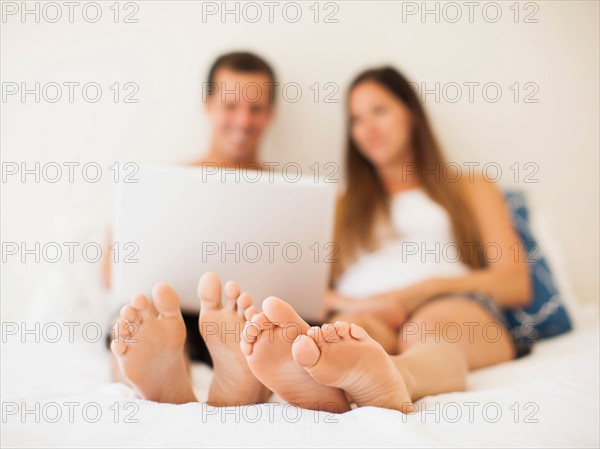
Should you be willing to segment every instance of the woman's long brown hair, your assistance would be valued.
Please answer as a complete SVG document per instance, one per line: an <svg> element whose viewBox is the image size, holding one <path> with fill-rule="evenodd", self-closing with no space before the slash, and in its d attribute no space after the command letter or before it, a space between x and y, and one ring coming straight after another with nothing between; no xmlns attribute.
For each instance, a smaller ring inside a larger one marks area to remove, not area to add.
<svg viewBox="0 0 600 449"><path fill-rule="evenodd" d="M415 170L426 193L447 211L451 221L455 242L458 247L461 261L474 268L481 267L484 263L478 244L478 235L466 202L456 181L458 174L455 169L455 165L447 164L425 114L424 109L416 93L402 74L390 66L361 72L353 81L348 92L348 99L354 88L366 81L374 82L385 88L409 109L412 120L412 147L414 154L414 165L410 168ZM337 261L332 268L333 286L345 270L358 256L360 250L372 251L378 248L379 240L376 230L378 224L388 222L390 218L389 205L389 196L373 164L361 154L351 136L351 125L348 119L347 147L345 158L347 183L346 190L338 204L335 227L335 239L338 246Z"/></svg>

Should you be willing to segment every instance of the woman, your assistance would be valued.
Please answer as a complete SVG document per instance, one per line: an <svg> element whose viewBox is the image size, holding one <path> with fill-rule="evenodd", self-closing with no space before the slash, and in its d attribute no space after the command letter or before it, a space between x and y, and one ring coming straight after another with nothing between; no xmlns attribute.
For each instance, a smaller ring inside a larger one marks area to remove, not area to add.
<svg viewBox="0 0 600 449"><path fill-rule="evenodd" d="M336 291L329 294L328 303L334 319L359 324L391 354L401 354L394 360L400 368L408 366L416 378L415 397L464 388L467 370L493 365L528 353L527 344L510 335L499 308L523 307L529 303L531 294L528 270L524 261L515 257L515 244L522 245L512 226L503 197L496 187L481 177L470 178L451 169L457 164L446 164L417 95L405 78L392 67L364 71L352 83L348 97L349 131L347 150L347 189L339 204L336 232L339 254L333 275Z"/></svg>

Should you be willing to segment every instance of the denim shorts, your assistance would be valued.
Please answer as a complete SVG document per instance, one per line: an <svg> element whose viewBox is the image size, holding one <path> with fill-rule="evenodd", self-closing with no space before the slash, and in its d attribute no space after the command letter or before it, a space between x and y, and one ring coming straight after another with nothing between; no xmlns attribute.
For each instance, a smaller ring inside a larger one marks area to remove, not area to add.
<svg viewBox="0 0 600 449"><path fill-rule="evenodd" d="M456 293L451 296L459 296L477 303L481 306L499 323L508 331L514 343L516 351L516 355L515 358L519 358L529 354L531 352L534 342L531 338L516 329L511 329L506 318L504 313L493 299L484 293L470 292L464 293Z"/></svg>

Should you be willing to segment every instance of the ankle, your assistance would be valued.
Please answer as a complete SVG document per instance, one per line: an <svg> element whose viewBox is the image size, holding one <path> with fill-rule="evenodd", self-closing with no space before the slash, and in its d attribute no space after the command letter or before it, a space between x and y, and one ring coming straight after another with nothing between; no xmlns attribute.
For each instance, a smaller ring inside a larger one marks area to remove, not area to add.
<svg viewBox="0 0 600 449"><path fill-rule="evenodd" d="M178 404L183 404L191 402L198 402L195 394L193 390L191 379L189 371L189 367L184 358L182 356L181 365L178 371L179 373L179 378L170 379L172 390L164 393L165 400L158 402L168 402Z"/></svg>
<svg viewBox="0 0 600 449"><path fill-rule="evenodd" d="M421 397L417 393L417 380L416 376L412 373L410 369L404 362L401 355L400 356L392 357L392 359L398 371L402 377L406 386L407 392L413 402Z"/></svg>

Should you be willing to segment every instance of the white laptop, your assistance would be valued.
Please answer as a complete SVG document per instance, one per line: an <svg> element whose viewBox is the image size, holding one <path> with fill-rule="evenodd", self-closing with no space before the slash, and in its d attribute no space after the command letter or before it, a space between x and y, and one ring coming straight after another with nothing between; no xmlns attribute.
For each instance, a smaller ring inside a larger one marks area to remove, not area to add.
<svg viewBox="0 0 600 449"><path fill-rule="evenodd" d="M208 170L198 167L170 167L142 167L134 177L138 183L121 183L116 185L114 242L120 248L113 266L114 306L125 304L136 293L149 293L156 282L168 282L179 293L183 311L197 312L200 306L196 291L199 278L206 271L217 271L223 283L233 279L240 284L242 290L251 293L257 308L267 296L278 296L291 304L304 319L318 322L322 317L322 307L332 261L336 257L333 242L333 225L335 201L335 184L316 182L311 176L295 181L276 173L242 170L238 172Z"/></svg>

